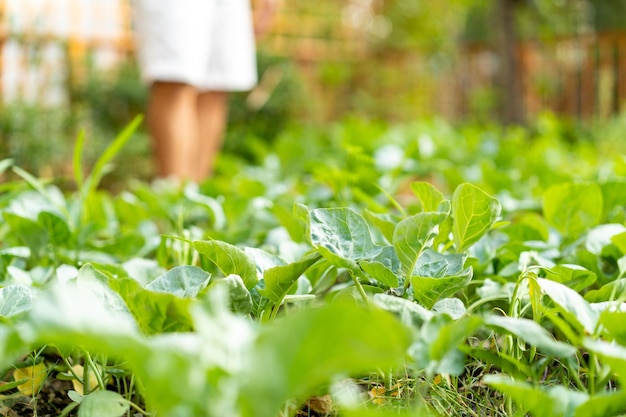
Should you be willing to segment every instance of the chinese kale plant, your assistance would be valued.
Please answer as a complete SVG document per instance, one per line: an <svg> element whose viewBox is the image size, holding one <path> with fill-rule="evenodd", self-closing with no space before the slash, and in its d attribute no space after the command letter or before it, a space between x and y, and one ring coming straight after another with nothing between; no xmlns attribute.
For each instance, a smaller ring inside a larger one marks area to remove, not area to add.
<svg viewBox="0 0 626 417"><path fill-rule="evenodd" d="M476 169L484 171L479 185L458 179L476 176L460 158L458 172L436 160L456 134L440 126L418 136L418 145L407 133L404 156L396 152L397 131L357 143L344 131L345 143L325 143L340 159L329 158L326 150L307 152L325 171L307 165L290 177L271 156L262 167L250 167L203 184L135 183L117 196L97 188L113 157L132 134L134 123L114 141L87 177L82 174L79 139L74 160L77 192L63 192L55 183L35 178L6 160L0 163L0 170L19 177L2 185L0 242L0 411L22 412L88 416L154 415L173 416L214 416L343 415L347 416L456 415L610 416L626 413L626 339L623 327L626 280L626 179L617 172L599 178L561 178L549 185L542 176L539 196L528 194L528 183L507 194L513 180L492 177L489 163L476 161ZM442 166L450 180L441 186L441 178L420 179L422 167L411 173L416 158L432 169ZM510 148L488 156L502 163L501 172L521 171ZM469 146L487 146L468 138ZM461 157L449 148L450 160ZM440 143L432 138L446 132Z"/></svg>

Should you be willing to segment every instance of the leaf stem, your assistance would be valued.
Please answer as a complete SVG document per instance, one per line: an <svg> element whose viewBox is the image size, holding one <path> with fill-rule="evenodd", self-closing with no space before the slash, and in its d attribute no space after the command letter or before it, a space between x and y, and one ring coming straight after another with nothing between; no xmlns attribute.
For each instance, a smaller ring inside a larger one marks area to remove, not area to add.
<svg viewBox="0 0 626 417"><path fill-rule="evenodd" d="M360 294L363 299L364 302L368 304L369 300L365 291L363 287L359 281L358 280L357 274L354 270L350 270L349 274L352 279L354 282L356 287Z"/></svg>

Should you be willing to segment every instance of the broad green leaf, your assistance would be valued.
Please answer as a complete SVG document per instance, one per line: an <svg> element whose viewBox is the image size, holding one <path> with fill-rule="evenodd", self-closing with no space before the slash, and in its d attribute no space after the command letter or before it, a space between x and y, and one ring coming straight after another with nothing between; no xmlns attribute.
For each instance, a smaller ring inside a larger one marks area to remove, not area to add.
<svg viewBox="0 0 626 417"><path fill-rule="evenodd" d="M536 347L541 351L546 354L557 357L562 357L574 355L577 351L573 346L555 340L546 329L534 321L522 318L509 317L492 315L486 315L484 318L484 324L489 328L502 332L502 331L520 338L530 345Z"/></svg>
<svg viewBox="0 0 626 417"><path fill-rule="evenodd" d="M558 306L568 322L575 325L579 330L589 334L594 334L598 321L598 313L592 309L588 302L586 302L580 294L562 284L538 277L537 281L543 292L551 298L554 303Z"/></svg>
<svg viewBox="0 0 626 417"><path fill-rule="evenodd" d="M346 301L353 302L358 304L364 302L363 296L355 285L348 285L335 292L333 298L332 297L333 302L342 301ZM361 286L365 293L370 298L377 294L382 294L385 290L377 286L369 285L361 285Z"/></svg>
<svg viewBox="0 0 626 417"><path fill-rule="evenodd" d="M5 326L0 320L0 370L4 370L8 366L13 364L18 357L28 351L29 347L28 343L25 342L17 330L13 327Z"/></svg>
<svg viewBox="0 0 626 417"><path fill-rule="evenodd" d="M391 213L376 213L369 210L365 210L365 219L376 229L378 229L387 242L392 242L394 232L397 222L394 218Z"/></svg>
<svg viewBox="0 0 626 417"><path fill-rule="evenodd" d="M10 285L0 289L0 318L8 318L16 316L26 311L30 310L32 303L32 297L30 288L19 285Z"/></svg>
<svg viewBox="0 0 626 417"><path fill-rule="evenodd" d="M5 211L2 215L6 223L10 226L11 230L24 244L30 248L32 254L39 256L48 243L49 243L50 237L44 228L34 221Z"/></svg>
<svg viewBox="0 0 626 417"><path fill-rule="evenodd" d="M545 219L538 213L533 212L531 213L520 213L515 215L513 222L512 222L501 230L510 237L512 241L522 242L531 241L547 241L549 237L549 228Z"/></svg>
<svg viewBox="0 0 626 417"><path fill-rule="evenodd" d="M575 237L598 223L601 219L603 208L603 200L602 193L599 186L594 183L564 183L549 187L543 194L543 212L546 220L560 232L564 235L570 237Z"/></svg>
<svg viewBox="0 0 626 417"><path fill-rule="evenodd" d="M83 397L80 404L78 412L78 417L119 417L128 411L129 407L129 403L119 393L106 390L104 391L95 391Z"/></svg>
<svg viewBox="0 0 626 417"><path fill-rule="evenodd" d="M245 384L240 391L243 417L274 417L285 402L293 397L303 399L313 394L320 385L330 382L337 376L359 374L378 369L388 369L401 363L411 340L408 331L391 314L370 306L364 309L352 303L337 302L324 307L297 311L263 329L250 354L249 363L242 376ZM271 383L259 383L259 381L271 381Z"/></svg>
<svg viewBox="0 0 626 417"><path fill-rule="evenodd" d="M546 270L546 278L565 285L570 288L578 292L581 292L591 286L596 281L597 277L595 273L581 266L573 264L564 264L560 265L557 265Z"/></svg>
<svg viewBox="0 0 626 417"><path fill-rule="evenodd" d="M299 203L295 203L293 206L293 213L294 217L304 223L307 227L310 223L310 211L308 207L304 205Z"/></svg>
<svg viewBox="0 0 626 417"><path fill-rule="evenodd" d="M417 328L433 317L433 313L415 302L402 298L385 294L376 294L373 298L374 303L381 308L395 314L406 326Z"/></svg>
<svg viewBox="0 0 626 417"><path fill-rule="evenodd" d="M129 310L120 295L113 291L109 285L109 280L107 276L98 270L91 264L85 264L79 269L76 281L77 286L79 290L86 290L90 292L101 300L104 306L112 312L119 312L123 314L128 314Z"/></svg>
<svg viewBox="0 0 626 417"><path fill-rule="evenodd" d="M52 244L57 246L62 245L67 245L69 238L70 240L71 235L69 227L65 220L56 214L45 211L41 211L38 216L38 223L47 233Z"/></svg>
<svg viewBox="0 0 626 417"><path fill-rule="evenodd" d="M404 219L397 224L393 236L393 246L407 276L409 276L414 269L418 259L424 250L431 246L439 230L439 226L445 219L447 215L443 213L431 212L429 213L419 213Z"/></svg>
<svg viewBox="0 0 626 417"><path fill-rule="evenodd" d="M206 297L191 306L194 332L180 332L156 335L152 336L146 340L146 351L140 358L133 354L133 360L129 363L142 383L146 403L153 407L157 415L176 416L235 416L240 414L237 410L237 395L243 382L239 376L247 366L253 366L248 361L250 351L258 330L250 321L232 313L228 306L226 288L219 286L206 293Z"/></svg>
<svg viewBox="0 0 626 417"><path fill-rule="evenodd" d="M626 312L620 311L603 311L600 315L600 320L599 320L607 339L616 341L622 345L626 345L626 326L623 325L626 323Z"/></svg>
<svg viewBox="0 0 626 417"><path fill-rule="evenodd" d="M460 299L456 298L443 298L436 302L432 307L432 311L438 314L446 314L455 320L461 318L467 311L464 304Z"/></svg>
<svg viewBox="0 0 626 417"><path fill-rule="evenodd" d="M242 278L247 288L250 289L254 287L258 281L256 266L252 260L247 256L243 250L233 245L224 242L213 240L197 241L193 242L194 248L201 254L205 256L218 267L225 277L232 274L238 275Z"/></svg>
<svg viewBox="0 0 626 417"><path fill-rule="evenodd" d="M585 403L589 398L588 394L582 392L570 390L560 385L549 387L536 387L526 382L516 381L506 377L495 375L488 375L483 378L483 382L503 393L514 400L523 410L528 410L533 417L575 417L577 408Z"/></svg>
<svg viewBox="0 0 626 417"><path fill-rule="evenodd" d="M348 208L333 208L331 209L315 209L310 212L310 239L313 246L325 257L342 267L357 269L356 261L375 257L382 249L373 242L368 225L360 215Z"/></svg>
<svg viewBox="0 0 626 417"><path fill-rule="evenodd" d="M436 315L421 327L415 341L409 349L409 354L415 361L418 367L424 369L431 375L440 373L456 375L460 375L465 367L465 354L458 348L482 325L482 319L476 316L465 316L458 320L454 320L446 314Z"/></svg>
<svg viewBox="0 0 626 417"><path fill-rule="evenodd" d="M143 333L150 335L161 333L179 331L189 331L193 325L189 311L191 300L187 298L181 298L171 293L163 292L155 292L142 288L140 284L133 279L125 278L111 280L110 285L124 300L130 311L133 315Z"/></svg>
<svg viewBox="0 0 626 417"><path fill-rule="evenodd" d="M445 199L442 193L438 190L431 183L421 181L411 182L410 187L412 191L419 199L424 212L431 212L438 211L439 204Z"/></svg>
<svg viewBox="0 0 626 417"><path fill-rule="evenodd" d="M172 269L146 285L146 289L154 292L169 293L181 298L194 298L208 285L211 275L200 268L193 266L179 266Z"/></svg>
<svg viewBox="0 0 626 417"><path fill-rule="evenodd" d="M245 286L241 278L237 275L230 275L226 277L214 279L211 288L214 286L224 286L229 294L231 306L235 312L246 315L252 311L253 305L251 294Z"/></svg>
<svg viewBox="0 0 626 417"><path fill-rule="evenodd" d="M28 319L21 323L20 335L30 344L55 344L61 347L81 345L88 349L96 351L107 351L112 354L119 355L124 355L136 345L138 336L137 325L130 313L115 309L102 297L89 288L77 286L76 282L72 281L66 284L54 283L45 291L39 294L29 314Z"/></svg>
<svg viewBox="0 0 626 417"><path fill-rule="evenodd" d="M358 264L363 270L366 273L380 283L387 287L395 288L399 286L398 280L398 276L390 269L382 263L373 261L363 261Z"/></svg>
<svg viewBox="0 0 626 417"><path fill-rule="evenodd" d="M593 303L609 301L613 301L617 299L623 299L626 295L626 278L621 278L607 284L603 285L600 289L596 290L592 290L586 293L584 298L589 302Z"/></svg>
<svg viewBox="0 0 626 417"><path fill-rule="evenodd" d="M615 180L609 181L600 185L602 194L603 208L603 218L606 219L611 213L615 209L619 207L624 207L626 204L626 181L622 180Z"/></svg>
<svg viewBox="0 0 626 417"><path fill-rule="evenodd" d="M585 246L587 250L595 255L601 255L606 246L612 243L612 238L619 235L621 233L626 233L626 226L619 224L604 224L597 226L588 231L585 240Z"/></svg>
<svg viewBox="0 0 626 417"><path fill-rule="evenodd" d="M264 278L265 288L259 291L260 294L268 298L274 302L280 302L289 291L293 285L297 282L298 278L304 274L309 268L321 259L321 255L316 253L312 253L307 255L299 261L286 265L273 267L265 270L263 276Z"/></svg>
<svg viewBox="0 0 626 417"><path fill-rule="evenodd" d="M152 260L141 258L132 258L122 264L122 266L127 275L139 283L144 287L153 280L166 273L166 270L160 266L156 260Z"/></svg>
<svg viewBox="0 0 626 417"><path fill-rule="evenodd" d="M21 313L30 310L32 302L32 297L30 288L19 285L9 285L3 288L0 288L0 318L8 318L16 316Z"/></svg>
<svg viewBox="0 0 626 417"><path fill-rule="evenodd" d="M473 272L471 266L463 270L463 265L467 256L462 254L454 254L444 255L428 249L419 258L411 277L411 284L413 288L413 297L429 309L440 299L445 298L453 295L467 285L472 278Z"/></svg>
<svg viewBox="0 0 626 417"><path fill-rule="evenodd" d="M612 236L611 241L622 253L626 255L626 232Z"/></svg>
<svg viewBox="0 0 626 417"><path fill-rule="evenodd" d="M245 254L252 262L256 267L257 275L258 279L262 278L265 271L273 267L285 265L285 261L277 255L271 254L264 250L258 248L248 247L243 248Z"/></svg>
<svg viewBox="0 0 626 417"><path fill-rule="evenodd" d="M500 213L501 209L500 203L495 199L487 194L479 188L471 184L466 183L458 186L455 190L452 197L453 236L456 249L460 252L479 240L492 226L496 221Z"/></svg>
<svg viewBox="0 0 626 417"><path fill-rule="evenodd" d="M441 224L440 224L437 236L434 238L432 246L434 248L438 248L442 246L447 247L451 245L451 238L454 224L453 220L451 216L447 216Z"/></svg>
<svg viewBox="0 0 626 417"><path fill-rule="evenodd" d="M226 216L222 204L215 199L207 196L199 192L197 184L193 183L189 183L185 186L184 193L185 197L191 201L208 209L212 223L213 230L223 230L226 226Z"/></svg>
<svg viewBox="0 0 626 417"><path fill-rule="evenodd" d="M626 392L622 390L600 394L590 397L588 401L578 407L575 414L575 417L601 417L622 416L626 411Z"/></svg>
<svg viewBox="0 0 626 417"><path fill-rule="evenodd" d="M363 260L358 263L361 268L370 276L387 287L395 288L399 286L398 278L400 271L400 262L392 246L382 247L381 252L375 257L370 260Z"/></svg>
<svg viewBox="0 0 626 417"><path fill-rule="evenodd" d="M584 347L590 351L595 353L602 358L602 360L609 365L613 373L622 386L626 383L626 347L614 343L588 338L586 338L583 343Z"/></svg>

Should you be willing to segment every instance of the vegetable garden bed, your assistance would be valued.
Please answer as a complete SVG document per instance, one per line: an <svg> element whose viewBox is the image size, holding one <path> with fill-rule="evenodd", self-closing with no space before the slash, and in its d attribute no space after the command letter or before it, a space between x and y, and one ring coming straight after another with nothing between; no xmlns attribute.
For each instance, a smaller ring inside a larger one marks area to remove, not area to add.
<svg viewBox="0 0 626 417"><path fill-rule="evenodd" d="M250 166L226 155L220 160L220 175L200 185L129 182L127 190L115 195L97 187L113 159L131 135L137 121L120 134L86 177L81 166L82 138L77 142L74 160L76 192L62 191L53 181L35 178L6 160L0 162L0 171L15 179L0 185L0 415L157 416L227 416L330 415L353 416L424 415L492 416L605 416L626 414L626 330L626 160L623 142L602 138L563 140L563 124L545 117L533 132L484 127L454 128L440 121L391 128L352 120L325 131L294 130L281 135L260 166Z"/></svg>

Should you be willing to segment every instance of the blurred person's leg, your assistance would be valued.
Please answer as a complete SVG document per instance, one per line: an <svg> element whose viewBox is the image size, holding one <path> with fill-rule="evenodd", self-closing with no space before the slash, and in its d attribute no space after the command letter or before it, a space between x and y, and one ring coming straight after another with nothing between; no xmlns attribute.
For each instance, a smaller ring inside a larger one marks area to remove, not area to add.
<svg viewBox="0 0 626 417"><path fill-rule="evenodd" d="M133 0L135 7L135 17L138 60L142 78L150 87L151 98L148 107L148 123L154 146L157 176L172 176L183 180L202 181L212 174L214 161L221 147L227 120L228 91L249 91L257 82L255 46L250 0L208 0L192 2L181 2L173 0Z"/></svg>
<svg viewBox="0 0 626 417"><path fill-rule="evenodd" d="M197 101L198 93L195 88L187 84L156 81L150 86L150 97L148 107L148 127L153 143L157 174L162 177L174 177L181 179L196 180L196 174L193 161L198 157L198 126Z"/></svg>
<svg viewBox="0 0 626 417"><path fill-rule="evenodd" d="M198 147L196 157L197 164L194 179L199 182L213 174L215 160L221 149L222 145L228 117L228 92L213 91L199 94L197 102L197 110L199 126L198 137Z"/></svg>

